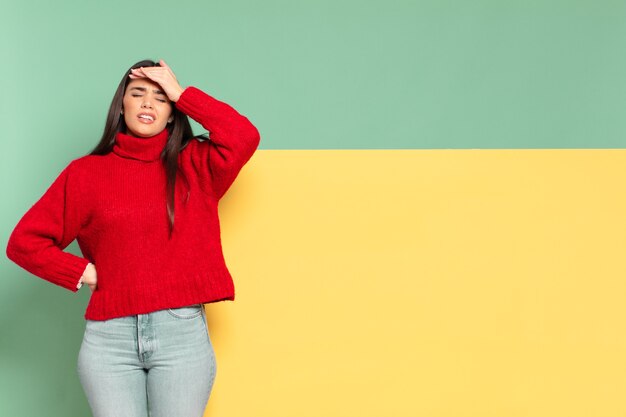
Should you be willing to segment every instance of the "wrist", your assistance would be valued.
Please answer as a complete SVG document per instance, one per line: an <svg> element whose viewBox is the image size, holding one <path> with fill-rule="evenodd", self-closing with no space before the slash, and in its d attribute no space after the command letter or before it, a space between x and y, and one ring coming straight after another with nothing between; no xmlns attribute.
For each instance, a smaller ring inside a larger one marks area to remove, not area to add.
<svg viewBox="0 0 626 417"><path fill-rule="evenodd" d="M178 86L178 88L176 92L172 98L171 99L172 102L177 102L180 98L185 89L184 87Z"/></svg>

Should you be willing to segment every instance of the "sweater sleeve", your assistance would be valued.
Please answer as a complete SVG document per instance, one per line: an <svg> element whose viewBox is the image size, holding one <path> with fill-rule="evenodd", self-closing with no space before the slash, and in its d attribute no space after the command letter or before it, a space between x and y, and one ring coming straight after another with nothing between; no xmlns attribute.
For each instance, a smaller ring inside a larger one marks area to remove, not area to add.
<svg viewBox="0 0 626 417"><path fill-rule="evenodd" d="M189 86L183 92L176 103L176 107L202 125L210 134L210 140L202 142L194 140L192 159L200 171L208 175L215 196L218 200L223 196L233 182L243 166L251 157L259 145L260 139L259 131L247 118L236 111L233 107L210 96L197 88Z"/></svg>
<svg viewBox="0 0 626 417"><path fill-rule="evenodd" d="M76 237L80 229L81 222L79 214L79 205L77 199L71 193L71 185L70 164L58 176L43 195L21 218L10 235L7 245L6 252L8 258L27 271L41 278L74 292L78 291L77 284L89 261L85 259L63 251Z"/></svg>

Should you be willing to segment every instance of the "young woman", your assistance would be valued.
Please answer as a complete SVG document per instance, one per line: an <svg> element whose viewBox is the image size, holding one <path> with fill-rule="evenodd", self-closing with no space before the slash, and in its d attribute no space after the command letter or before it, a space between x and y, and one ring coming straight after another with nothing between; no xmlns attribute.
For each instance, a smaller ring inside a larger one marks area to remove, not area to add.
<svg viewBox="0 0 626 417"><path fill-rule="evenodd" d="M216 365L202 304L235 298L233 282L223 257L217 207L219 201L259 145L259 132L249 120L227 104L192 86L183 88L168 65L162 61L139 61L125 73L112 100L102 138L91 153L71 161L42 196L22 217L11 234L5 251L11 260L34 275L74 292L84 284L90 288L91 296L85 313L86 327L78 358L78 374L94 417L202 417L215 377ZM210 132L209 138L193 137L188 115ZM63 251L76 238L83 257Z"/></svg>

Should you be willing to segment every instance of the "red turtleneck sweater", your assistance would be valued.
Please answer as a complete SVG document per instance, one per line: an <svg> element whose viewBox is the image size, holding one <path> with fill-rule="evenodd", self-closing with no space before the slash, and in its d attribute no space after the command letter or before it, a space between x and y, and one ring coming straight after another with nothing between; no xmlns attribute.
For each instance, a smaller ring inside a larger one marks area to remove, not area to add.
<svg viewBox="0 0 626 417"><path fill-rule="evenodd" d="M219 101L194 87L187 87L175 104L177 108L198 122L210 132L210 140L192 139L179 154L179 169L184 170L189 182L189 196L184 180L177 178L176 190L174 232L168 239L168 218L166 204L166 174L159 156L168 139L167 129L152 138L138 138L118 133L112 152L102 156L88 155L72 160L41 197L21 218L9 238L6 253L11 260L34 275L75 292L77 283L89 262L95 265L98 277L97 288L92 294L84 318L94 320L103 320L192 304L234 299L234 284L223 257L217 206L220 199L257 148L260 139L259 132L251 122L226 103ZM63 251L76 238L83 257Z"/></svg>

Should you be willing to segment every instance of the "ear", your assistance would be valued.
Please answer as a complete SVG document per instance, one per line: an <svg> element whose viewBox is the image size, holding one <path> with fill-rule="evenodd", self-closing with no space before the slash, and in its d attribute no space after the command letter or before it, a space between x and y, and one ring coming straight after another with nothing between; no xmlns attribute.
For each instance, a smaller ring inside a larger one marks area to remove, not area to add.
<svg viewBox="0 0 626 417"><path fill-rule="evenodd" d="M174 116L170 116L170 118L169 118L167 123L172 123L174 119Z"/></svg>

